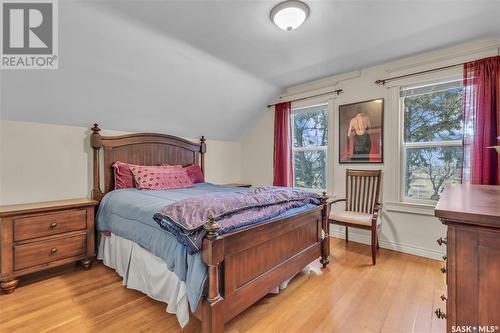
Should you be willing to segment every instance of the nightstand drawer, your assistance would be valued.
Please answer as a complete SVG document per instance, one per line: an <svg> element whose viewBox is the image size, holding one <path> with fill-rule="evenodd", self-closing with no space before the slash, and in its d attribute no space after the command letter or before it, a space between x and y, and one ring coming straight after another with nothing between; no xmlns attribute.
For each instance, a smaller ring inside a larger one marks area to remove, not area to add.
<svg viewBox="0 0 500 333"><path fill-rule="evenodd" d="M43 264L65 258L81 255L86 253L86 234L79 234L81 235L68 236L42 241L17 245L14 245L14 271Z"/></svg>
<svg viewBox="0 0 500 333"><path fill-rule="evenodd" d="M73 231L82 230L86 229L86 225L87 213L85 209L80 210L70 210L44 214L45 215L18 217L20 218L14 218L14 241L18 241L28 239L57 234Z"/></svg>
<svg viewBox="0 0 500 333"><path fill-rule="evenodd" d="M74 261L80 261L85 269L89 269L95 254L94 215L94 209L98 202L93 200L83 199L64 200L14 205L0 205L0 288L6 295L14 292L20 277L46 269L70 263Z"/></svg>

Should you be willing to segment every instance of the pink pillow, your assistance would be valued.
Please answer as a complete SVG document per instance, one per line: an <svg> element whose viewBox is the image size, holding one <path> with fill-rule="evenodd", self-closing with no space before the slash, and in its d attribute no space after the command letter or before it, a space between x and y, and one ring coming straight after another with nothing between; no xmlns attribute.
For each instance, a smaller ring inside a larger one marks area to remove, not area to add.
<svg viewBox="0 0 500 333"><path fill-rule="evenodd" d="M138 188L142 190L146 189L155 190L182 188L191 187L193 184L186 171L184 168L166 168L162 166L133 166L130 168Z"/></svg>
<svg viewBox="0 0 500 333"><path fill-rule="evenodd" d="M195 164L192 164L184 168L192 182L195 183L205 182L203 173L200 166Z"/></svg>
<svg viewBox="0 0 500 333"><path fill-rule="evenodd" d="M141 166L123 162L117 161L113 164L114 172L114 181L115 189L132 188L136 187L135 181L130 169L133 166ZM182 168L182 165L170 165L162 163L162 167L167 168Z"/></svg>
<svg viewBox="0 0 500 333"><path fill-rule="evenodd" d="M162 163L161 166L168 168L182 168L182 165L171 165L164 163Z"/></svg>
<svg viewBox="0 0 500 333"><path fill-rule="evenodd" d="M129 168L136 165L117 161L113 163L114 175L114 181L115 189L130 188L134 188L135 186L134 179L132 174Z"/></svg>

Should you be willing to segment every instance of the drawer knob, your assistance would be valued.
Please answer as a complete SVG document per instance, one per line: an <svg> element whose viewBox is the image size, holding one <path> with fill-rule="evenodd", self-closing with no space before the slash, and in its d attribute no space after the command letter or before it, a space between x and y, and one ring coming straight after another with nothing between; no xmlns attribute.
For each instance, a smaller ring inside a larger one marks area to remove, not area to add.
<svg viewBox="0 0 500 333"><path fill-rule="evenodd" d="M52 253L50 254L55 254L57 252L57 248L53 247L55 248L51 248L50 252Z"/></svg>
<svg viewBox="0 0 500 333"><path fill-rule="evenodd" d="M442 301L446 301L447 299L447 298L443 293L440 297Z"/></svg>
<svg viewBox="0 0 500 333"><path fill-rule="evenodd" d="M446 273L447 271L446 267L442 266L444 267L441 267L441 269L442 273Z"/></svg>
<svg viewBox="0 0 500 333"><path fill-rule="evenodd" d="M437 317L437 318L441 319L445 319L447 317L446 313L442 312L440 308L439 307L436 311L435 309L435 313Z"/></svg>
<svg viewBox="0 0 500 333"><path fill-rule="evenodd" d="M437 241L437 242L441 247L442 245L443 244L447 244L447 238L440 237Z"/></svg>
<svg viewBox="0 0 500 333"><path fill-rule="evenodd" d="M50 224L50 228L53 229L57 227L57 222L54 222Z"/></svg>
<svg viewBox="0 0 500 333"><path fill-rule="evenodd" d="M441 258L446 261L447 260L447 256L445 255Z"/></svg>

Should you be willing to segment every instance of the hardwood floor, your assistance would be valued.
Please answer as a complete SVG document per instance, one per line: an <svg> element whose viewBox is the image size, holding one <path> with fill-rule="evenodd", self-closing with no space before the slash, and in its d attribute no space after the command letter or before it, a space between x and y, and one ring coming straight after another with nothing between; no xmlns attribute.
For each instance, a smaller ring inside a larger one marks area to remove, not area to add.
<svg viewBox="0 0 500 333"><path fill-rule="evenodd" d="M445 321L437 319L433 314L434 309L444 305L439 298L444 289L444 278L440 270L441 262L381 249L376 266L371 266L370 247L361 244L332 239L332 256L328 268L321 270L318 262L313 263L312 272L299 274L290 284L288 288L278 295L268 295L226 325L226 332L437 332L445 332ZM60 271L48 278L32 277L31 281L24 280L12 295L0 295L0 332L185 332L200 332L200 323L193 316L185 329L181 331L175 316L166 313L164 304L153 300L138 292L123 287L117 273L99 263L88 272L79 267L68 267L62 275Z"/></svg>

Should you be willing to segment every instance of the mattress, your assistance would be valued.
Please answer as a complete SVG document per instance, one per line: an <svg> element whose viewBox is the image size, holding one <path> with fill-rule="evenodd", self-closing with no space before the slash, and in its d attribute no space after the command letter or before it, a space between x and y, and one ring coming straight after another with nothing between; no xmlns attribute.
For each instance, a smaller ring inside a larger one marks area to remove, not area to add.
<svg viewBox="0 0 500 333"><path fill-rule="evenodd" d="M235 192L248 190L243 188L223 186L209 183L197 183L191 188L167 190L149 190L127 189L114 190L106 194L100 203L96 219L96 226L98 231L109 231L115 235L132 241L161 259L166 263L168 270L175 273L178 278L186 284L188 301L191 312L195 311L202 296L207 276L207 269L201 258L201 252L190 255L187 248L176 240L174 236L163 230L153 219L153 215L161 208L173 202L197 195L213 192ZM288 216L315 207L315 205L308 205L291 209L281 214L280 217Z"/></svg>

